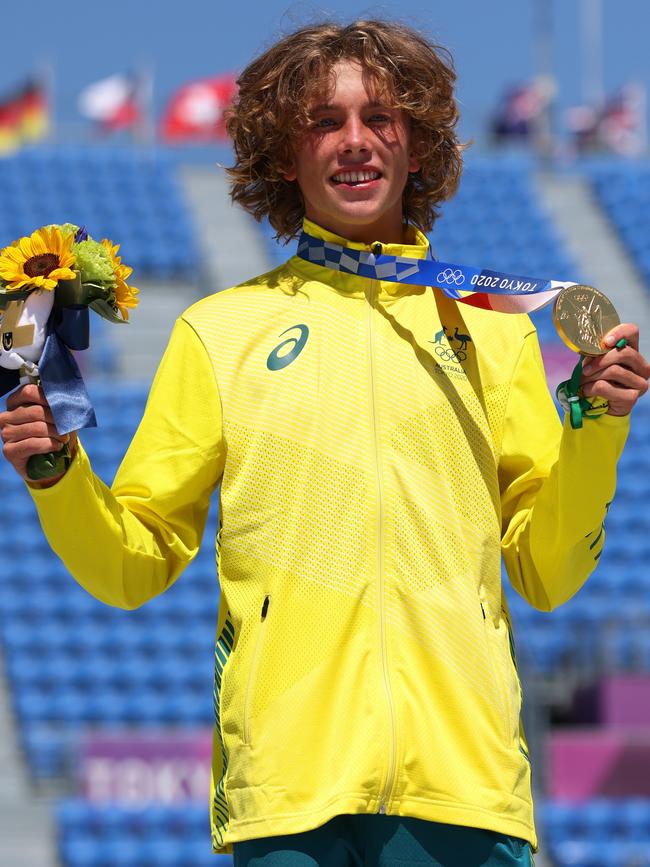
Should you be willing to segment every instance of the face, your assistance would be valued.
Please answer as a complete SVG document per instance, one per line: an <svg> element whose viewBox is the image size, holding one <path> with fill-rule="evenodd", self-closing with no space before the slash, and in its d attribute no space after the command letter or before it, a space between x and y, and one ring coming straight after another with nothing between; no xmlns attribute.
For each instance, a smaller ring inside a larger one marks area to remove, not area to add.
<svg viewBox="0 0 650 867"><path fill-rule="evenodd" d="M342 61L333 68L333 90L327 102L315 99L311 109L313 121L295 150L293 163L285 176L288 181L297 181L304 199L306 216L322 227L353 241L369 243L376 241L400 243L403 235L402 196L409 172L417 171L420 166L411 149L412 142L407 118L402 110L388 107L363 83L361 66L349 61Z"/></svg>

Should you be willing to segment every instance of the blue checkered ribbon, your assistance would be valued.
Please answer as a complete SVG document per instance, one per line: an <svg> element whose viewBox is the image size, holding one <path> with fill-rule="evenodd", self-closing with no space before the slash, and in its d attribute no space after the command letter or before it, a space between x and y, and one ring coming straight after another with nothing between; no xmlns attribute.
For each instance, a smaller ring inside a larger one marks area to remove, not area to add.
<svg viewBox="0 0 650 867"><path fill-rule="evenodd" d="M524 305L526 310L535 309L549 302L562 288L570 283L516 275L431 259L416 259L352 249L313 236L303 231L299 239L297 255L306 261L348 274L375 280L418 285L435 286L452 299L466 301L467 295L461 295L461 291L492 295L527 296L547 294L536 303L532 299ZM507 312L521 312L510 308L510 303ZM493 309L502 307L491 302Z"/></svg>

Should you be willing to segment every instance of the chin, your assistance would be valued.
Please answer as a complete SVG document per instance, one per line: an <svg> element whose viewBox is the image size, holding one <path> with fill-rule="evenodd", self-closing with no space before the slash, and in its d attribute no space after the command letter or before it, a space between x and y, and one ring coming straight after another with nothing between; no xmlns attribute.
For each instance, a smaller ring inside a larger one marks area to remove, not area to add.
<svg viewBox="0 0 650 867"><path fill-rule="evenodd" d="M365 209L362 208L350 210L342 211L335 216L339 221L357 227L365 225L371 226L381 221L385 216L383 212L375 209Z"/></svg>

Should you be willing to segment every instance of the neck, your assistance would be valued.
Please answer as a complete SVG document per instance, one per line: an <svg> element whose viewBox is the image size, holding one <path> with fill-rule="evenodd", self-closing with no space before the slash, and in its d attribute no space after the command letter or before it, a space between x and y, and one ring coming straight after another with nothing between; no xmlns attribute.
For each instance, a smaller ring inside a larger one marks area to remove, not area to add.
<svg viewBox="0 0 650 867"><path fill-rule="evenodd" d="M403 244L408 243L408 226L400 220L384 224L380 221L365 225L348 224L316 215L305 214L309 220L327 231L351 242L369 245L375 242L381 242L385 244Z"/></svg>

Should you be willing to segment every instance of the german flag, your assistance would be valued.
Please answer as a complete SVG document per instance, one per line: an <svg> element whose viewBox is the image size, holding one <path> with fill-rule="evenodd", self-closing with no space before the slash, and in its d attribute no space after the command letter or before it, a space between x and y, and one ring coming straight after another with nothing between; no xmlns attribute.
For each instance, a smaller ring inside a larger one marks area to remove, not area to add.
<svg viewBox="0 0 650 867"><path fill-rule="evenodd" d="M49 110L47 96L45 88L39 80L28 80L17 96L20 115L20 130L23 141L32 142L43 138L49 133Z"/></svg>
<svg viewBox="0 0 650 867"><path fill-rule="evenodd" d="M19 104L15 97L10 97L0 101L0 156L10 154L14 152L20 147L21 141L21 116Z"/></svg>
<svg viewBox="0 0 650 867"><path fill-rule="evenodd" d="M49 127L49 114L47 98L44 86L40 82L30 79L21 86L0 100L0 156L15 152L23 143L36 141L47 135Z"/></svg>

